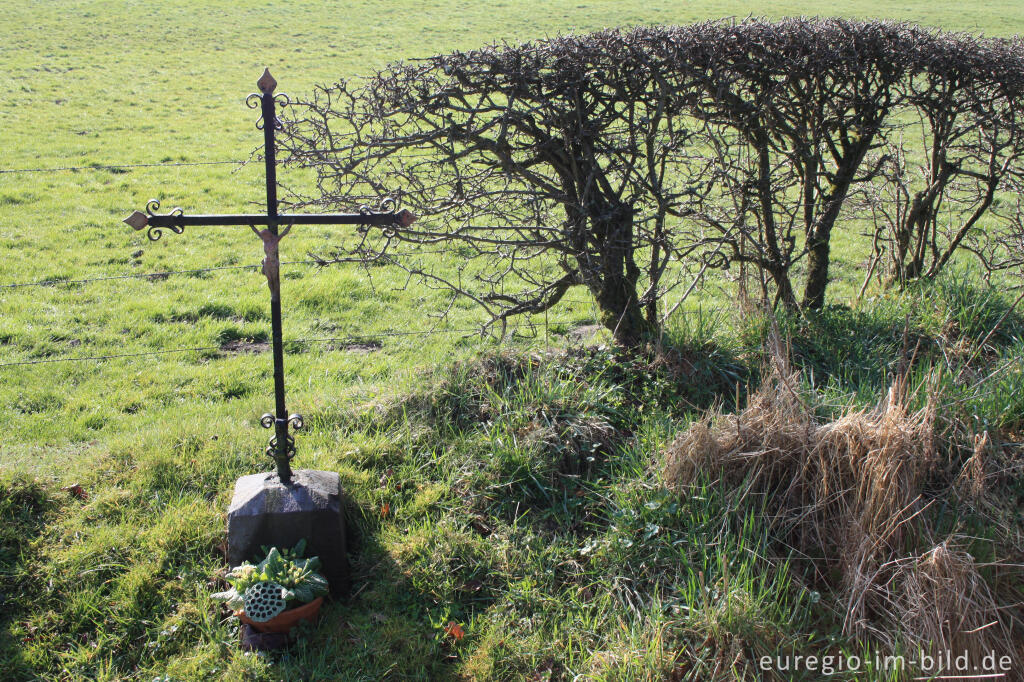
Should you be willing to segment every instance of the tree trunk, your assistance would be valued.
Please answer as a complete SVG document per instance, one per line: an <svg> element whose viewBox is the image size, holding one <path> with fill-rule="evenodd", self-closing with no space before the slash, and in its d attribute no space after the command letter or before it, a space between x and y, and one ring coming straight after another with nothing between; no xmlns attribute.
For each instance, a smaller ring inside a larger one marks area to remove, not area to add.
<svg viewBox="0 0 1024 682"><path fill-rule="evenodd" d="M865 134L847 153L841 162L835 178L835 186L826 200L824 209L807 232L808 270L802 306L806 309L819 310L824 306L826 288L829 280L830 245L831 231L837 220L856 173L871 145L875 134Z"/></svg>
<svg viewBox="0 0 1024 682"><path fill-rule="evenodd" d="M780 269L771 271L772 278L776 285L777 289L776 297L778 302L782 303L786 310L791 312L795 312L799 310L796 298L787 270L783 269Z"/></svg>
<svg viewBox="0 0 1024 682"><path fill-rule="evenodd" d="M598 218L592 218L592 232L599 244L597 253L578 254L577 258L586 283L594 296L599 307L601 323L612 332L615 342L625 347L636 347L655 330L644 316L637 292L640 271L634 260L633 216L630 207L620 204Z"/></svg>
<svg viewBox="0 0 1024 682"><path fill-rule="evenodd" d="M635 284L631 284L628 279L614 276L605 279L602 288L597 297L601 318L601 323L612 332L615 342L625 347L637 347L653 331L644 316L635 291Z"/></svg>
<svg viewBox="0 0 1024 682"><path fill-rule="evenodd" d="M758 153L758 169L757 194L761 212L762 239L767 249L769 264L767 268L777 287L776 303L781 302L787 310L796 311L798 307L789 277L788 256L784 256L781 248L775 220L772 185L772 167L768 134L761 128L753 131L751 139Z"/></svg>
<svg viewBox="0 0 1024 682"><path fill-rule="evenodd" d="M830 246L828 237L821 238L816 235L813 240L809 240L808 247L808 269L803 304L806 309L819 310L823 307L828 280L828 273L830 254Z"/></svg>

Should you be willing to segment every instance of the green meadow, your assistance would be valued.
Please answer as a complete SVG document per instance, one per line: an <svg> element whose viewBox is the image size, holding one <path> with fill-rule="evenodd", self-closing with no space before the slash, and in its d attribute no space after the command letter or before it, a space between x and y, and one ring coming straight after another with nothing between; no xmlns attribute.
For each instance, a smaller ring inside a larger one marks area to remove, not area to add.
<svg viewBox="0 0 1024 682"><path fill-rule="evenodd" d="M318 84L360 76L392 61L604 27L736 17L834 14L840 5L823 2L403 2L16 2L0 2L0 579L0 680L112 680L570 680L755 679L735 662L781 652L868 652L869 645L841 635L842 615L815 592L757 523L757 509L736 508L728 492L709 482L701 494L681 497L663 485L659 454L681 429L708 410L734 411L760 377L769 324L739 315L725 280L708 283L669 323L665 342L690 353L686 376L609 349L602 331L578 347L596 313L583 290L500 341L475 334L481 314L462 300L440 321L448 297L385 268L313 267L308 258L345 238L344 227L299 226L281 244L288 407L306 416L295 466L339 471L346 487L353 540L353 596L327 605L320 620L286 655L244 654L238 647L238 621L208 597L223 588L224 515L236 477L271 467L258 417L273 407L268 294L258 266L263 250L248 228L191 228L152 242L120 221L152 197L188 213L260 212L264 193L257 114L243 103L266 66L286 94L307 94ZM931 344L909 380L940 392L944 434L993 432L1011 443L1024 431L1024 318L1010 308L1013 296L989 290L966 265L934 284L899 293L874 290L854 306L863 275L855 231L840 237L830 310L812 320L780 320L822 416L876 401L901 361L908 329ZM949 30L1008 36L1024 30L1024 4L1014 0L980 3L870 0L842 7L843 17L906 19ZM453 270L463 257L454 251L422 255ZM282 167L281 185L304 188L310 178ZM977 379L966 388L951 357L966 359ZM984 523L964 515L960 532L984 536ZM879 670L844 679L899 679ZM1006 500L1024 500L1024 488L1010 482ZM445 633L450 622L465 628L462 640Z"/></svg>

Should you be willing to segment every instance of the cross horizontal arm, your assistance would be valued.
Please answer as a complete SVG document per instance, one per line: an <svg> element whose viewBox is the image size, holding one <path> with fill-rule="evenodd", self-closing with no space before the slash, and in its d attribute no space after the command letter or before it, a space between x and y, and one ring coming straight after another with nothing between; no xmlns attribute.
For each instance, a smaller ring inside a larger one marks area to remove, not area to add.
<svg viewBox="0 0 1024 682"><path fill-rule="evenodd" d="M230 214L184 215L181 209L175 209L167 214L155 214L150 207L158 207L159 203L151 202L148 215L137 210L123 221L138 231L150 227L150 238L159 237L159 228L167 228L179 234L187 226L285 225L292 224L386 226L395 225L407 227L415 221L415 216L407 210L377 213L365 212L350 214L284 214L273 217L266 214Z"/></svg>
<svg viewBox="0 0 1024 682"><path fill-rule="evenodd" d="M157 227L166 227L177 226L182 227L208 225L215 226L246 225L293 224L318 224L395 225L402 223L401 213L374 213L372 214L280 214L274 220L265 214L239 214L183 215L161 215L148 217L147 225Z"/></svg>

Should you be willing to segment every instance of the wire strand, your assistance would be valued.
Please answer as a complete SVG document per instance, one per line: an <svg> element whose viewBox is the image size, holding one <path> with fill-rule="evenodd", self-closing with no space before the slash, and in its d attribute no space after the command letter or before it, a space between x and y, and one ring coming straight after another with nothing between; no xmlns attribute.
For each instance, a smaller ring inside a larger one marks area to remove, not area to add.
<svg viewBox="0 0 1024 682"><path fill-rule="evenodd" d="M337 342L348 344L363 344L385 338L416 336L439 336L457 334L473 334L482 332L482 327L459 329L440 329L405 331L384 331L358 336L302 338L285 340L289 343L311 344ZM48 358L0 363L0 368L5 367L70 362L103 361L113 359L164 355L169 354L215 350L220 351L231 351L227 344L223 345L192 347L107 355L71 357ZM512 334L523 329L537 330L545 327L574 324L576 320L549 320L544 323L522 324L509 327L505 333ZM696 311L680 311L693 314ZM270 343L263 342L268 348ZM265 350L260 348L258 354Z"/></svg>
<svg viewBox="0 0 1024 682"><path fill-rule="evenodd" d="M101 281L155 278L161 278L173 275L189 274L225 270L256 269L262 267L261 264L235 266L218 266L206 268L117 275L72 280L54 279L4 284L0 285L0 289L19 288L37 286L76 285ZM387 253L383 255L408 257L413 256L451 254L451 250L438 250L434 251L422 251ZM281 265L313 265L327 267L335 263L328 259L320 260L281 261ZM372 257L367 263L373 263Z"/></svg>
<svg viewBox="0 0 1024 682"><path fill-rule="evenodd" d="M150 356L166 354L210 350L221 350L221 346L208 346L201 347L170 349L155 351L97 356L50 358L4 363L0 363L0 367L68 362L98 361L119 358Z"/></svg>
<svg viewBox="0 0 1024 682"><path fill-rule="evenodd" d="M186 270L130 274L100 277L77 280L70 280L56 279L0 285L0 289L39 286L53 286L57 285L82 284L101 281L167 277L171 275L186 274L225 270L250 269L262 267L258 264L253 265L231 266L223 266ZM307 262L311 263L315 261L298 261L292 263L300 263Z"/></svg>
<svg viewBox="0 0 1024 682"><path fill-rule="evenodd" d="M0 174L21 173L50 173L87 170L109 170L139 168L204 166L215 165L243 165L244 161L202 161L198 162L175 162L128 164L51 167L31 168L0 169Z"/></svg>
<svg viewBox="0 0 1024 682"><path fill-rule="evenodd" d="M225 345L193 347L96 356L46 358L0 363L0 367L4 367L71 362L100 361L123 358L153 356L178 353L209 351L207 350L230 351ZM468 334L481 332L481 327L465 329L442 329L407 331L386 331L360 336L287 339L284 343L319 343L340 342L352 344L364 343L382 338L414 336L437 336L463 333ZM541 325L518 325L509 329L509 334L522 329L537 329ZM568 320L560 322L549 322L549 325L568 324Z"/></svg>

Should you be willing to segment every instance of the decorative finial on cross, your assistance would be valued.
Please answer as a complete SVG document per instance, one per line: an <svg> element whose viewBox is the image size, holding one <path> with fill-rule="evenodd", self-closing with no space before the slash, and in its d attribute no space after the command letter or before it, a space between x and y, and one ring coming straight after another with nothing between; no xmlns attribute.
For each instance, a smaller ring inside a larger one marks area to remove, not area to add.
<svg viewBox="0 0 1024 682"><path fill-rule="evenodd" d="M404 228L411 226L416 221L416 217L413 213L406 209L404 209L396 214L397 222Z"/></svg>
<svg viewBox="0 0 1024 682"><path fill-rule="evenodd" d="M257 86L262 93L268 94L273 92L277 86L277 82L270 73L269 68L266 68L262 76L257 82Z"/></svg>
<svg viewBox="0 0 1024 682"><path fill-rule="evenodd" d="M148 223L148 219L146 215L140 211L136 210L123 221L137 231L146 227Z"/></svg>

